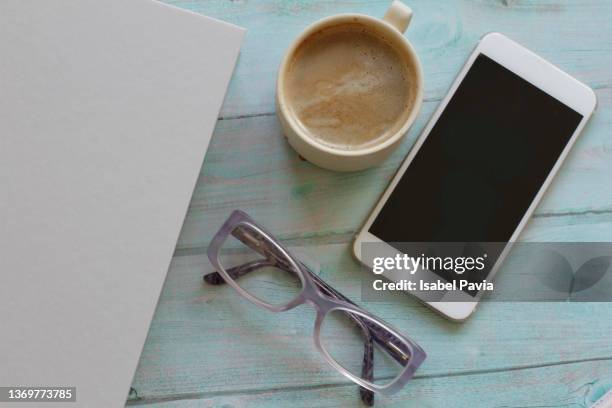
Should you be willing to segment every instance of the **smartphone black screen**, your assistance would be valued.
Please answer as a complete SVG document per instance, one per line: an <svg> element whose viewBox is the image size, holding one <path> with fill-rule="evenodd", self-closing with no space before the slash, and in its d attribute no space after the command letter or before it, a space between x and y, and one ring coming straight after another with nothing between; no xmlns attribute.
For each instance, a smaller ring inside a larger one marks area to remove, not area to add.
<svg viewBox="0 0 612 408"><path fill-rule="evenodd" d="M476 59L423 144L370 228L371 233L386 242L507 242L510 238L582 119L582 115L481 53Z"/></svg>

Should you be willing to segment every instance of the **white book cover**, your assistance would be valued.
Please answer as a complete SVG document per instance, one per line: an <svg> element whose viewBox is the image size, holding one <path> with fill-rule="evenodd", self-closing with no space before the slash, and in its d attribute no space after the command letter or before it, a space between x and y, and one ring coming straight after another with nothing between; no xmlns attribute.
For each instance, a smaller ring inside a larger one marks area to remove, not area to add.
<svg viewBox="0 0 612 408"><path fill-rule="evenodd" d="M0 386L76 386L76 407L119 407L124 405L180 230L242 42L243 29L151 0L1 0L0 5L0 315Z"/></svg>

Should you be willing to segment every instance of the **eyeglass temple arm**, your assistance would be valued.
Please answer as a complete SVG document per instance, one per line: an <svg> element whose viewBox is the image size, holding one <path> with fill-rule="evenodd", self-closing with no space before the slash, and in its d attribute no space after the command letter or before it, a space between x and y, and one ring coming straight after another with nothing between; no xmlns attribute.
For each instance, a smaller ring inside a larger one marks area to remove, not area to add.
<svg viewBox="0 0 612 408"><path fill-rule="evenodd" d="M406 364L410 356L407 350L403 350L403 343L397 343L393 341L395 336L382 328L375 326L353 314L349 314L352 320L361 326L368 329L369 335L397 361L401 364ZM278 265L277 260L261 259L225 270L231 277L235 279L261 267L270 266L279 266L287 272L292 273L291 269L283 265ZM315 274L306 266L299 261L301 267L309 274L317 286L326 296L346 302L352 305L357 306L356 304L330 286ZM204 275L204 279L207 283L215 285L226 283L218 272L213 272L208 274Z"/></svg>
<svg viewBox="0 0 612 408"><path fill-rule="evenodd" d="M270 260L266 259L261 259L259 260L252 261L236 267L231 268L226 271L232 278L236 279L252 271L262 267L270 266L274 266ZM205 282L214 285L220 285L226 283L222 276L217 272L213 272L211 273L205 274L203 278Z"/></svg>

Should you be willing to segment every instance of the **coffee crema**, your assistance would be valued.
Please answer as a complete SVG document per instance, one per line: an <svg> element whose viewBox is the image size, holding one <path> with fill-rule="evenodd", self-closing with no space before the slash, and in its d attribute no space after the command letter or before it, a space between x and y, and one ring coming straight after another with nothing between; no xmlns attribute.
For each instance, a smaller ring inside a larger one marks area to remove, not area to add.
<svg viewBox="0 0 612 408"><path fill-rule="evenodd" d="M286 101L298 120L300 125L309 136L328 146L345 150L363 149L376 144L396 133L406 121L414 105L417 84L414 68L385 38L366 26L358 23L347 23L323 29L309 36L298 46L289 64L285 80Z"/></svg>

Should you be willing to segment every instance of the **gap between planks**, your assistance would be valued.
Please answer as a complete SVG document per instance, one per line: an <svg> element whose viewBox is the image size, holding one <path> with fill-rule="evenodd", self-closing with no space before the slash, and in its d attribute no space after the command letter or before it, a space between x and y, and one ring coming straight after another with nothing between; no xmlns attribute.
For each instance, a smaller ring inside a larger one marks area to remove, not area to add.
<svg viewBox="0 0 612 408"><path fill-rule="evenodd" d="M344 244L351 243L357 231L351 230L319 234L315 233L309 234L304 234L296 236L278 236L276 237L286 245L291 246L319 245L330 244ZM596 209L592 210L560 212L547 212L534 214L531 218L569 218L578 216L583 217L594 217L612 214L612 209ZM202 255L206 253L208 246L196 246L192 247L176 247L173 257L189 256L196 255Z"/></svg>
<svg viewBox="0 0 612 408"><path fill-rule="evenodd" d="M265 117L272 116L276 115L276 112L259 112L261 113L243 114L239 115L219 116L218 119L220 121L224 121L246 119L250 118ZM423 103L439 102L443 99L435 97L437 98L424 98Z"/></svg>
<svg viewBox="0 0 612 408"><path fill-rule="evenodd" d="M127 401L125 405L132 406L147 405L173 401L188 400L195 400L214 397L232 395L250 395L276 392L301 391L345 387L354 386L354 383L341 382L333 383L301 386L259 388L250 390L210 392L200 393L184 393L151 398L139 398L136 389L132 388L129 394L137 396ZM495 368L479 370L467 370L458 372L450 373L419 375L415 375L412 381L417 380L482 375L497 373L538 369L549 367L589 363L593 362L612 361L612 356L598 357L586 359L579 359L539 364Z"/></svg>
<svg viewBox="0 0 612 408"><path fill-rule="evenodd" d="M221 116L217 117L219 121L225 121L245 119L252 118L263 117L267 117L276 115L276 111L270 112L264 112L248 114ZM608 84L601 84L590 86L594 90L604 90L612 88L612 85ZM442 101L442 97L432 97L428 98L424 98L422 103L438 103Z"/></svg>

